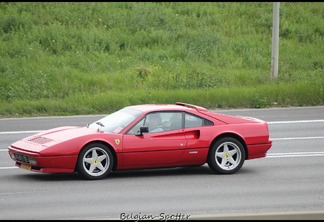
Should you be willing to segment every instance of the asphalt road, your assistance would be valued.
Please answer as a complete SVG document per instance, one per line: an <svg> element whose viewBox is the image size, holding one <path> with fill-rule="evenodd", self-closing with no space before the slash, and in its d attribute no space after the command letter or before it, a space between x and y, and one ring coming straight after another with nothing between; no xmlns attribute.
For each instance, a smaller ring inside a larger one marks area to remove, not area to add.
<svg viewBox="0 0 324 222"><path fill-rule="evenodd" d="M17 219L106 219L137 220L150 219L163 220L176 219L181 220L194 219L324 219L324 106L314 107L226 110L213 110L225 114L250 116L269 121L270 136L273 141L273 145L266 158L246 161L240 171L232 175L213 175L207 165L195 168L189 167L149 170L115 172L105 179L97 181L88 181L82 180L75 174L41 174L27 171L14 167L14 162L8 157L7 148L12 142L41 130L64 125L85 125L102 117L104 115L59 117L17 118L0 119L0 220Z"/></svg>

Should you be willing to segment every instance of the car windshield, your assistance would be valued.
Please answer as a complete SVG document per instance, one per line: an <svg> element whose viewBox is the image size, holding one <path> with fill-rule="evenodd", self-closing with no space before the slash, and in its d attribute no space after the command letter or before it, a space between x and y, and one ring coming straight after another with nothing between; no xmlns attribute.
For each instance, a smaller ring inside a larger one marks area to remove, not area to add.
<svg viewBox="0 0 324 222"><path fill-rule="evenodd" d="M107 116L99 120L92 123L88 126L90 128L99 129L106 132L113 133L118 133L121 131L138 117L142 114L142 111L126 107Z"/></svg>

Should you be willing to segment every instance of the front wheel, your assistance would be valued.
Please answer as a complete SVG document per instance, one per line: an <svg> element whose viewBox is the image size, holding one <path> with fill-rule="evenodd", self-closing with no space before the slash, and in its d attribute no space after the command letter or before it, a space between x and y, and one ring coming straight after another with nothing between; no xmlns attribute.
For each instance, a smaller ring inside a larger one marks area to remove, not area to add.
<svg viewBox="0 0 324 222"><path fill-rule="evenodd" d="M96 179L101 179L107 176L110 172L112 168L114 159L112 154L110 150L104 145L99 143L91 143L93 144L89 144L82 149L78 158L77 166L78 172L83 178L95 180Z"/></svg>
<svg viewBox="0 0 324 222"><path fill-rule="evenodd" d="M212 147L209 154L208 159L208 164L211 169L215 172L221 174L232 174L237 171L241 168L245 160L245 151L243 146L241 142L234 138L228 137L224 137L217 141Z"/></svg>

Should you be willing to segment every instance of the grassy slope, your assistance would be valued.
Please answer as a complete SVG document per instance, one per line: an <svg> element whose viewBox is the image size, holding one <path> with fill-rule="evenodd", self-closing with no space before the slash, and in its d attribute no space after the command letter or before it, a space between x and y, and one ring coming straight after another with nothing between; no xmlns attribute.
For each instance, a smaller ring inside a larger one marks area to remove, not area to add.
<svg viewBox="0 0 324 222"><path fill-rule="evenodd" d="M224 107L251 107L320 105L324 105L324 26L324 3L293 3L285 2L280 4L279 76L277 81L270 83L272 23L273 3L266 2L252 3L220 3L216 2L202 3L189 2L177 3L154 3L150 2L124 3L97 2L93 3L30 3L0 3L0 117L13 116L58 115L101 113L108 113L127 105L142 103L171 103L182 101L211 108Z"/></svg>

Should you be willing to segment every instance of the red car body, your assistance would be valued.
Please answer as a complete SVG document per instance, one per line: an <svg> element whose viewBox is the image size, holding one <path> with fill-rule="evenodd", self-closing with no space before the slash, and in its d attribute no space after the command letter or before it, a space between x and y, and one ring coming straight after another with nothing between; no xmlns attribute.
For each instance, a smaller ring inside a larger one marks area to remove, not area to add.
<svg viewBox="0 0 324 222"><path fill-rule="evenodd" d="M265 157L267 152L271 148L272 142L269 138L269 131L267 122L254 118L249 117L233 116L212 112L202 107L179 102L174 105L166 104L156 104L138 105L126 107L126 115L129 110L136 110L136 114L125 126L121 126L111 130L106 130L97 121L98 127L94 122L91 127L81 126L70 126L60 127L44 131L20 140L9 146L8 151L10 156L18 167L36 172L51 173L62 173L83 171L82 175L89 179L101 179L111 171L126 169L152 168L200 165L207 163L218 173L234 173L240 168L245 160ZM130 133L136 125L141 126L147 115L157 112L162 115L177 114L182 125L177 129L167 129L161 132L149 133L147 129L143 128L143 132ZM103 167L107 169L99 175L94 173L95 164L100 164L96 171ZM100 162L101 150L108 159L101 165ZM200 125L189 126L188 122L198 120ZM93 147L105 147L97 152L95 148L88 147L91 143L97 145ZM222 138L224 142L220 148L213 148ZM239 157L235 154L234 159L230 159L230 149L234 153L239 152ZM223 154L218 165L217 161L218 151ZM240 165L233 170L229 165ZM87 157L85 153L84 149L89 149ZM235 160L240 157L243 160ZM90 164L94 167L90 170ZM230 164L231 160L235 164ZM84 167L84 170L79 170Z"/></svg>

